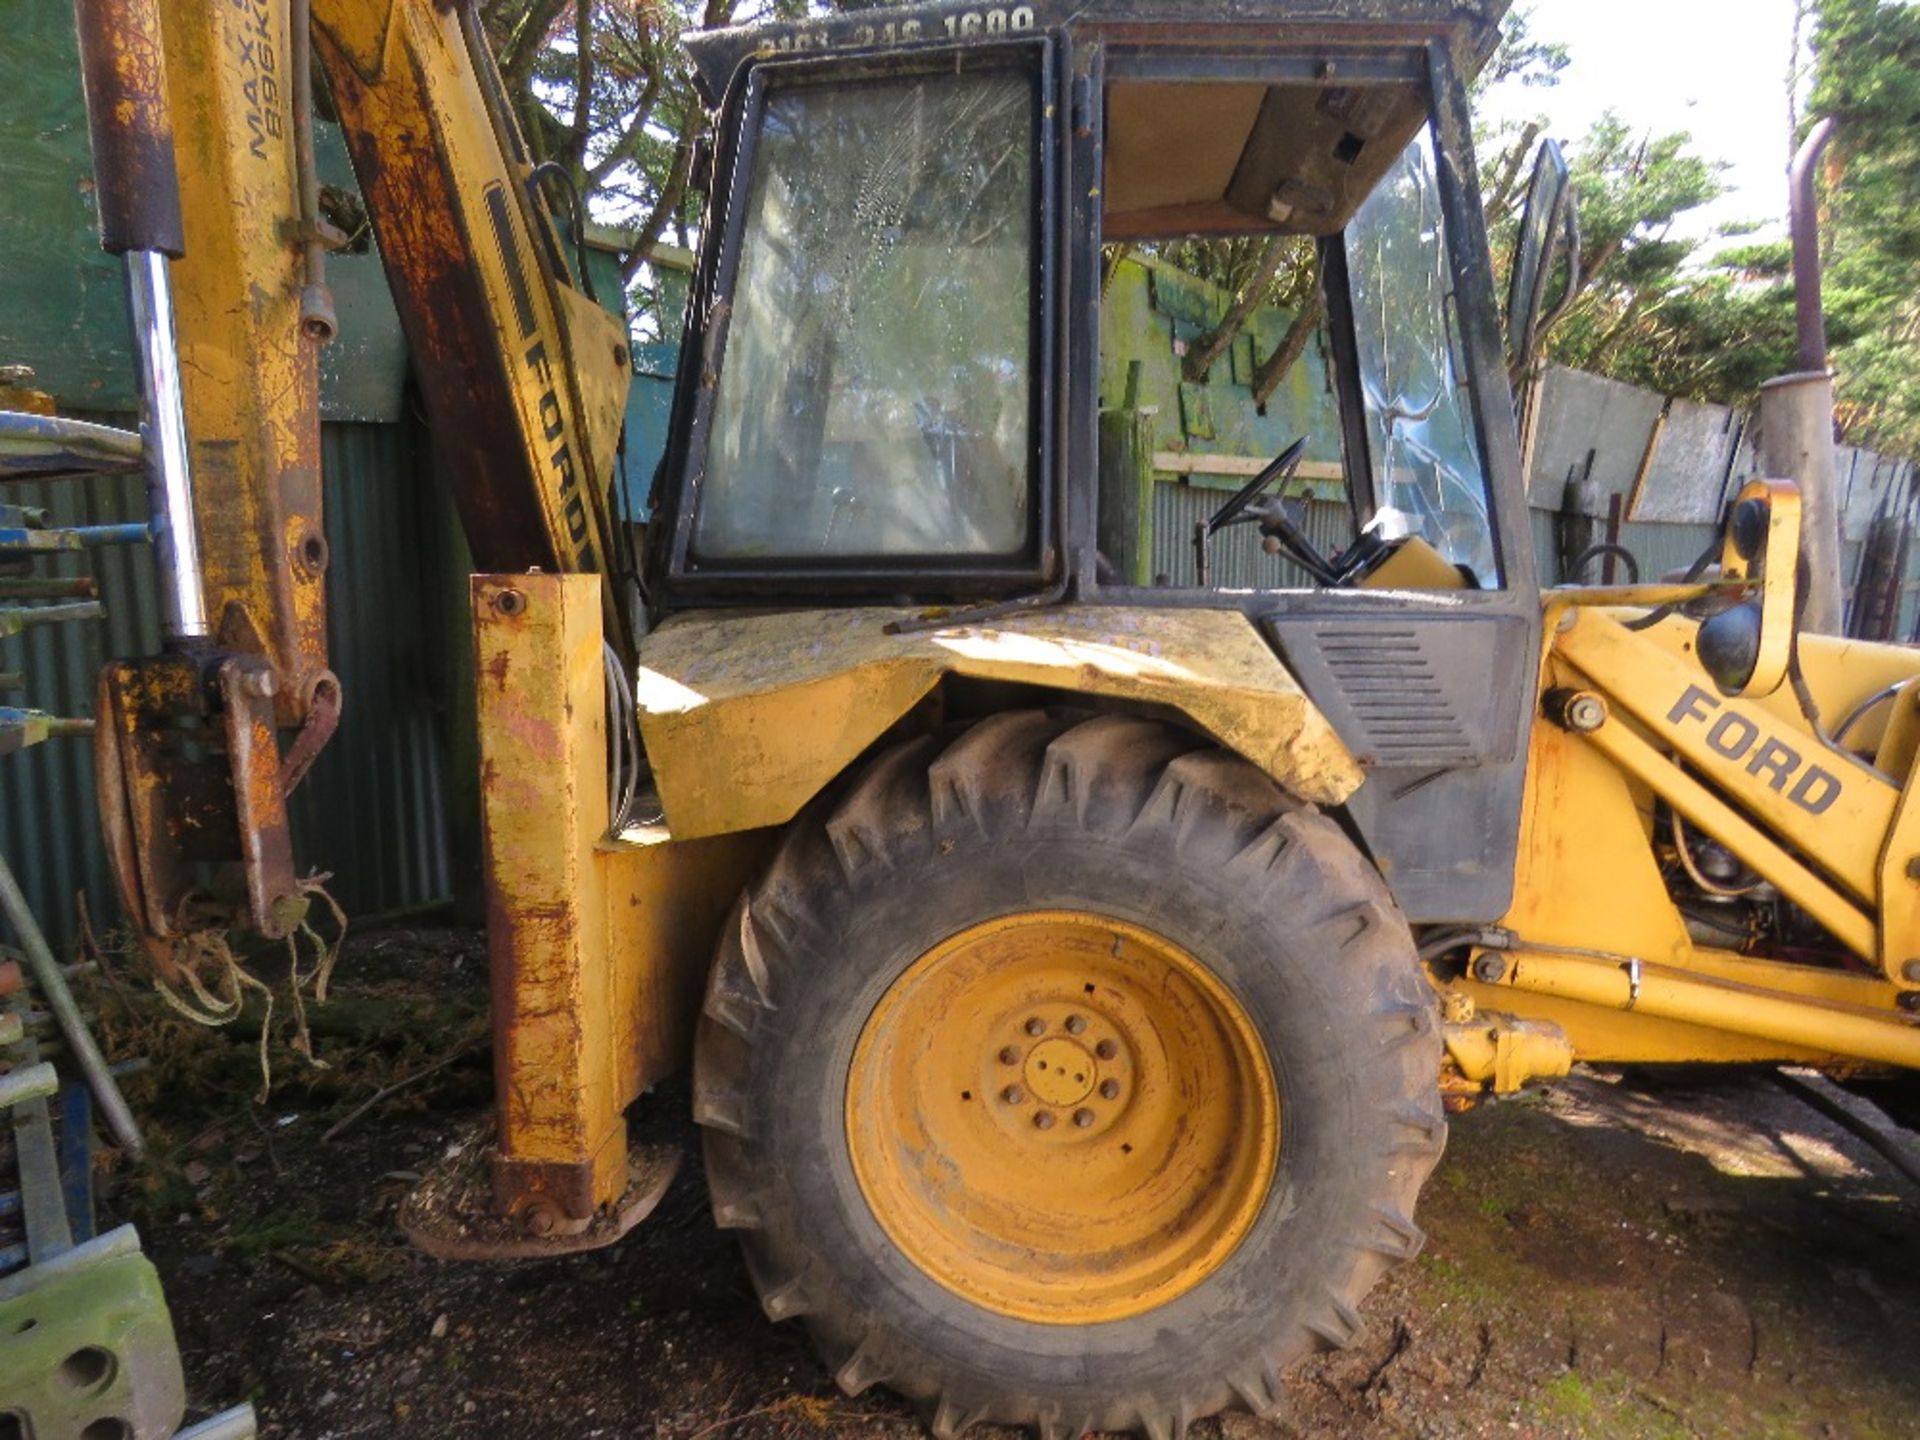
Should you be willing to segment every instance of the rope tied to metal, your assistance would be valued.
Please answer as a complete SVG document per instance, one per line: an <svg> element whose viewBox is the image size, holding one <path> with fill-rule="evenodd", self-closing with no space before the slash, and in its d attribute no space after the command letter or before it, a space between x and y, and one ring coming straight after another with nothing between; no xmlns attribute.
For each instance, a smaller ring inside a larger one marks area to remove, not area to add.
<svg viewBox="0 0 1920 1440"><path fill-rule="evenodd" d="M274 988L247 970L233 948L224 929L211 927L187 934L170 958L174 979L155 967L154 986L168 1006L193 1024L216 1029L232 1024L243 1013L249 992L259 995L264 1006L258 1049L262 1083L255 1102L266 1103L272 1084L271 1044L275 1001ZM315 1055L306 1010L306 991L311 988L313 1004L323 1004L349 926L345 912L324 886L328 876L317 874L296 882L303 899L322 901L332 915L337 932L330 941L305 918L285 939L289 960L288 994L296 1028L288 1046L314 1068L327 1069L328 1063Z"/></svg>

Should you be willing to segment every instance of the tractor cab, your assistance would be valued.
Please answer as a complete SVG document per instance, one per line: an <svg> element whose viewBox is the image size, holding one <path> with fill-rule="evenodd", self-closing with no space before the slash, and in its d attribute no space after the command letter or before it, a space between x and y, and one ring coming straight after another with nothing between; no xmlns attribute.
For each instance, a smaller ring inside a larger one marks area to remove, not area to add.
<svg viewBox="0 0 1920 1440"><path fill-rule="evenodd" d="M1238 610L1256 625L1372 777L1350 809L1414 919L1493 919L1507 903L1540 620L1508 373L1526 347L1503 340L1471 151L1466 84L1495 45L1504 0L1241 0L1227 4L1043 3L866 11L690 36L699 85L716 118L706 233L689 312L675 423L655 502L653 595L664 611L718 604L946 606L962 618L1063 604Z"/></svg>

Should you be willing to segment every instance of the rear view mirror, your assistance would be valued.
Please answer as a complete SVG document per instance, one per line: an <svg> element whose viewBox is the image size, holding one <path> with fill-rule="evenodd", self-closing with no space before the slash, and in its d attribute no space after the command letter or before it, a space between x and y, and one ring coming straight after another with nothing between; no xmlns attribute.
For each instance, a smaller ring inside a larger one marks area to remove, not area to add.
<svg viewBox="0 0 1920 1440"><path fill-rule="evenodd" d="M1531 371L1545 335L1576 296L1580 287L1580 237L1577 205L1565 156L1557 142L1547 139L1539 148L1513 255L1507 311L1509 376L1516 389ZM1547 304L1547 294L1565 250L1565 287L1550 309Z"/></svg>

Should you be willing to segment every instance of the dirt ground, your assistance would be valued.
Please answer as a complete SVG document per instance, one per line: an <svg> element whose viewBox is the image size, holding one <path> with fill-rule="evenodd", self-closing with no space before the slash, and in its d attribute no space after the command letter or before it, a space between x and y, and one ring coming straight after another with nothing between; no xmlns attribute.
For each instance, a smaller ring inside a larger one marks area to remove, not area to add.
<svg viewBox="0 0 1920 1440"><path fill-rule="evenodd" d="M756 1440L919 1435L911 1410L884 1392L840 1396L794 1325L772 1326L759 1311L731 1242L710 1226L697 1162L687 1164L655 1215L614 1248L567 1259L499 1265L436 1262L407 1248L392 1218L416 1174L487 1105L483 958L477 937L457 931L396 931L356 938L338 969L338 1001L314 1016L322 1072L279 1055L272 1100L253 1104L257 1057L244 1036L191 1030L119 991L94 996L111 1044L159 1061L132 1089L158 1156L142 1170L111 1176L112 1209L138 1222L167 1282L196 1409L205 1413L252 1398L271 1437L643 1437L647 1440ZM1361 1342L1294 1375L1290 1418L1261 1424L1241 1415L1197 1426L1198 1437L1471 1436L1920 1436L1920 1192L1865 1146L1757 1074L1665 1076L1589 1072L1549 1092L1462 1115L1421 1209L1428 1248L1372 1296ZM654 1123L683 1129L684 1093L649 1098ZM324 1137L383 1087L423 1075L393 1095Z"/></svg>

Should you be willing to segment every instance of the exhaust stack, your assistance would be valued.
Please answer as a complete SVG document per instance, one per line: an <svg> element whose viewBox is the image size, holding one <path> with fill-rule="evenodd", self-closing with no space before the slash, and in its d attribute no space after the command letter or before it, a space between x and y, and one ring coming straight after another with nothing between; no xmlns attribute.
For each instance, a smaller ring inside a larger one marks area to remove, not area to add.
<svg viewBox="0 0 1920 1440"><path fill-rule="evenodd" d="M1834 385L1827 358L1815 176L1817 164L1835 129L1829 118L1816 125L1795 157L1791 174L1791 220L1799 341L1796 372L1765 383L1760 394L1760 470L1767 477L1793 480L1801 490L1803 510L1802 553L1807 563L1803 627L1811 633L1840 634L1843 627L1840 530L1833 435Z"/></svg>

